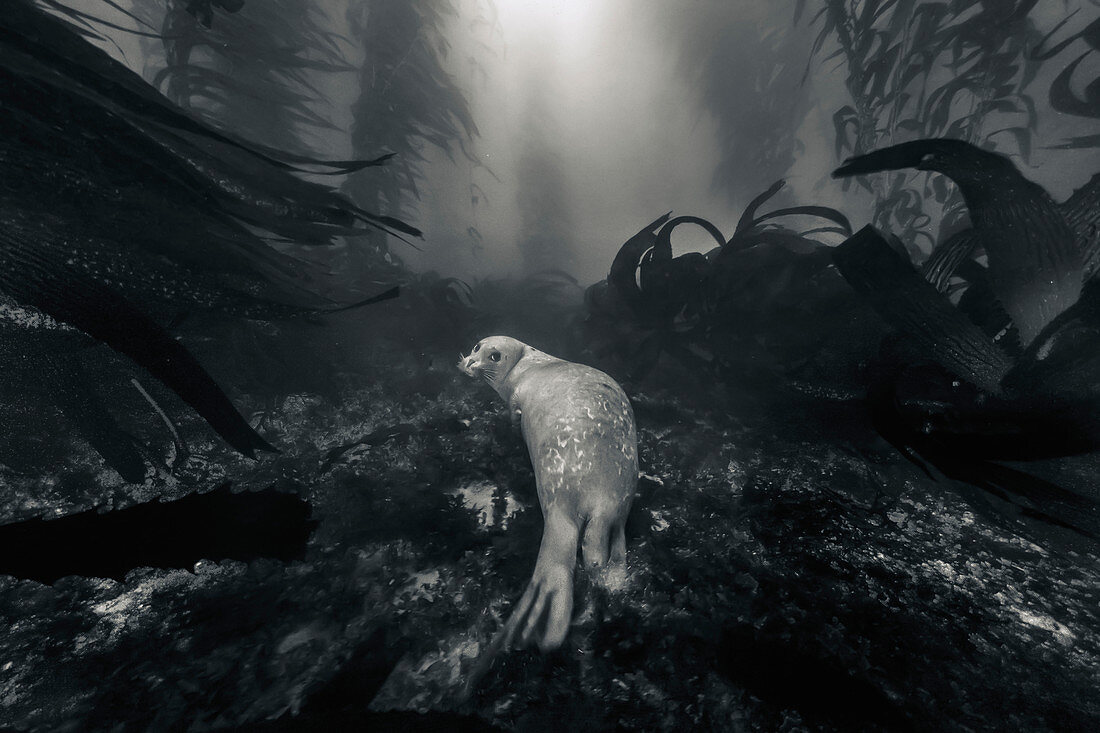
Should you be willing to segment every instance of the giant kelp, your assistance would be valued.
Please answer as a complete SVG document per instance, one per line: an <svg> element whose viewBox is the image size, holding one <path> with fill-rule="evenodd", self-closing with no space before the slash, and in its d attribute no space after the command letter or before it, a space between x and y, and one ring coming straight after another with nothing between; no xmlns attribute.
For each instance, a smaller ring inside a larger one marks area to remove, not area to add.
<svg viewBox="0 0 1100 733"><path fill-rule="evenodd" d="M1100 79L1093 78L1086 87L1084 98L1078 97L1072 88L1072 80L1079 65L1096 50L1100 49L1100 17L1048 48L1042 48L1071 21L1072 16L1063 20L1043 39L1043 43L1033 51L1034 57L1042 62L1055 57L1079 40L1083 40L1089 48L1062 69L1050 87L1048 95L1051 108L1063 113L1089 118L1100 118ZM1093 134L1073 137L1063 141L1055 147L1070 148L1094 148L1100 145L1100 135Z"/></svg>
<svg viewBox="0 0 1100 733"><path fill-rule="evenodd" d="M821 343L806 319L845 318L844 310L824 307L836 289L828 271L828 248L820 237L850 234L850 224L841 212L821 206L794 206L759 214L759 209L783 187L781 180L750 202L728 240L716 226L700 217L664 215L645 227L623 245L613 261L606 281L592 286L588 291L590 349L599 357L626 362L635 379L651 372L662 354L669 354L689 368L724 380L751 379L753 371L779 377L812 357ZM674 256L671 240L675 228L684 225L701 226L717 244L706 253L691 252ZM819 222L817 226L799 224L799 219Z"/></svg>
<svg viewBox="0 0 1100 733"><path fill-rule="evenodd" d="M818 63L817 55L831 48L824 60L839 59L846 69L846 85L851 100L833 112L836 156L861 154L905 139L947 137L961 139L984 148L996 147L1030 161L1039 120L1039 107L1030 86L1044 63L1052 63L1053 53L1035 54L1043 39L1030 16L1036 0L998 3L970 1L947 3L916 0L877 0L861 3L825 0L819 3L799 3L800 11L817 6L813 19L819 33L810 53L810 63ZM907 245L927 254L938 238L931 228L942 218L943 237L962 227L963 204L941 180L897 173L855 179L856 184L876 197L873 225L897 233ZM1052 103L1060 97L1052 86Z"/></svg>
<svg viewBox="0 0 1100 733"><path fill-rule="evenodd" d="M978 246L988 257L988 276L990 288L1017 328L1023 345L1027 346L1050 321L1077 301L1083 278L1083 248L1062 213L1046 191L1024 177L1007 157L986 151L965 141L947 138L915 141L885 148L849 160L833 174L842 177L911 168L940 173L954 181L963 196L973 226L969 233L971 252Z"/></svg>
<svg viewBox="0 0 1100 733"><path fill-rule="evenodd" d="M843 275L902 336L886 350L870 390L870 410L880 433L916 461L926 460L947 474L999 494L1025 497L1028 511L1062 523L1071 519L1082 532L1093 533L1096 505L1054 485L987 460L1025 460L1087 453L1100 447L1093 382L1096 374L1095 284L1087 278L1084 262L1095 243L1091 236L1077 236L1066 215L1096 196L1091 182L1060 206L1040 187L1023 177L1008 159L960 140L910 141L848 160L834 175L847 176L911 167L942 173L958 183L974 226L945 241L921 274L869 227L836 249L834 258ZM955 306L944 292L951 277L965 292Z"/></svg>
<svg viewBox="0 0 1100 733"><path fill-rule="evenodd" d="M294 176L298 164L279 160L272 151L258 150L239 138L197 122L87 40L88 33L22 0L9 6L0 25L0 82L5 103L0 158L8 172L0 189L0 210L4 223L0 256L5 267L1 288L17 307L30 308L102 341L148 370L201 414L230 444L247 454L271 447L247 424L205 370L157 320L194 309L270 315L292 313L302 308L276 301L303 287L295 282L296 256L272 245L269 236L287 236L302 244L327 244L338 234L360 231L364 226L415 233L408 225L361 210L330 189ZM102 413L75 368L56 365L45 373L60 376L73 397L64 411L89 427L100 421L79 416ZM121 460L127 440L115 431L107 443L99 433L87 433L128 477L136 478L133 457ZM43 331L28 320L28 328L7 329L12 339L38 338ZM350 161L326 167L340 172L370 164ZM26 359L45 359L28 350Z"/></svg>
<svg viewBox="0 0 1100 733"><path fill-rule="evenodd" d="M396 160L377 175L357 175L348 180L344 190L362 206L394 216L410 216L419 193L427 145L451 155L456 151L464 151L477 130L463 94L443 62L450 46L445 34L446 23L453 10L445 3L398 0L357 0L349 5L348 18L352 40L365 54L360 69L360 97L353 106L352 149L356 156L375 157L385 152L396 154ZM388 261L383 241L376 240L368 262L377 268L384 268Z"/></svg>
<svg viewBox="0 0 1100 733"><path fill-rule="evenodd" d="M785 176L797 158L803 144L798 138L798 130L812 106L809 96L802 93L803 69L790 58L801 56L810 32L803 24L790 24L790 9L772 4L733 4L719 0L706 0L694 3L690 13L672 3L631 11L651 15L655 34L678 54L678 72L698 92L699 102L715 121L719 156L713 172L713 187L736 199L753 195L759 182ZM745 177L746 169L755 173Z"/></svg>
<svg viewBox="0 0 1100 733"><path fill-rule="evenodd" d="M812 395L811 401L852 399L867 386L871 421L880 434L915 462L1023 505L1025 513L1095 535L1095 503L1088 497L994 461L1047 459L1088 453L1099 447L1092 380L1095 374L1094 287L1082 289L1097 242L1090 223L1097 199L1095 178L1061 205L1018 171L1009 158L954 139L905 142L849 160L835 175L848 176L912 167L949 176L959 185L973 227L956 231L917 271L898 237L883 238L866 229L833 249L814 237L852 234L847 219L834 209L813 206L793 207L760 214L759 209L781 188L778 183L748 205L729 241L710 222L693 217L661 216L620 248L606 281L589 289L586 333L591 355L638 380L652 371L664 353L680 364L684 374L705 375L711 384L742 390L751 383L769 404L790 388ZM672 256L672 229L687 224L701 225L720 245L709 252ZM897 334L888 336L837 276L837 270ZM824 225L799 231L786 225L796 217L817 217Z"/></svg>
<svg viewBox="0 0 1100 733"><path fill-rule="evenodd" d="M1058 65L1046 95L1052 111L1089 117L1089 102L1072 92L1070 82L1094 47L1096 22L1074 10L1044 36L1037 31L1034 0L1001 3L888 0L859 3L799 3L798 14L815 5L818 34L810 59L827 51L844 65L850 102L834 112L836 153L857 156L837 172L875 196L873 224L888 233L885 240L865 231L837 251L837 262L847 278L896 330L868 371L872 414L881 433L909 456L921 455L948 474L996 492L1045 494L1027 511L1050 509L1063 516L1088 517L1057 488L982 460L1075 454L1096 448L1089 379L1095 347L1089 319L1091 286L1085 285L1095 268L1097 195L1095 179L1061 204L1020 174L1013 162L992 150L1009 152L1017 163L1031 161L1043 105L1033 83L1046 65ZM1096 147L1096 135L1083 135L1050 147ZM1090 47L1067 66L1059 58L1065 49L1081 42ZM944 295L936 296L911 269L909 261L921 265L921 275ZM1060 344L1060 359L1045 361L1054 343ZM896 170L925 170L923 181ZM933 327L934 311L945 318ZM897 243L909 251L899 258Z"/></svg>
<svg viewBox="0 0 1100 733"><path fill-rule="evenodd" d="M150 82L178 105L201 116L205 121L222 129L231 129L286 152L311 152L309 133L335 128L324 113L316 86L317 75L351 71L341 54L336 34L326 29L316 7L308 3L273 2L261 5L242 3L232 11L198 18L189 4L153 0L145 13L153 18L162 17L159 44L147 44L152 52L146 61Z"/></svg>

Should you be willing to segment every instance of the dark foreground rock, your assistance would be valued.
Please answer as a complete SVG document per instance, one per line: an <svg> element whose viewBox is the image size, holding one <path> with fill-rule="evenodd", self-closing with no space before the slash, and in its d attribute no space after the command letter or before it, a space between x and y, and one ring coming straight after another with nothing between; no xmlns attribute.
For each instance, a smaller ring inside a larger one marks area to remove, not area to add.
<svg viewBox="0 0 1100 733"><path fill-rule="evenodd" d="M1100 559L1097 546L1063 530L1028 519L952 483L931 481L856 426L859 409L838 405L833 416L792 405L746 417L655 390L634 391L644 472L631 522L628 567L600 589L578 574L578 620L563 651L548 656L522 650L501 657L468 707L455 702L461 681L522 590L534 563L542 523L523 444L489 391L440 366L345 393L338 399L295 393L267 407L261 430L283 453L252 463L200 442L174 473L162 469L140 486L123 484L76 445L67 466L46 478L5 472L2 512L8 522L193 495L230 482L234 492L273 488L309 501L316 527L300 559L204 560L185 568L131 568L121 580L68 575L50 585L11 576L0 578L0 724L17 730L602 730L1094 730L1100 727Z"/></svg>

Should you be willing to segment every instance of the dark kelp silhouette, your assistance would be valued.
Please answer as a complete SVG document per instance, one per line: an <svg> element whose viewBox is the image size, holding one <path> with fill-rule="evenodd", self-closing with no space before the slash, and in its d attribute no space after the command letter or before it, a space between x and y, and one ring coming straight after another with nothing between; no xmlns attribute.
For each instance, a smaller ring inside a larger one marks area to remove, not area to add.
<svg viewBox="0 0 1100 733"><path fill-rule="evenodd" d="M338 236L373 230L412 235L420 232L400 221L364 211L328 187L297 178L295 171L345 173L383 161L310 161L264 149L193 120L137 76L86 40L92 33L69 24L26 0L8 3L0 22L0 91L6 103L0 125L0 269L0 290L5 296L3 337L6 350L22 354L26 373L38 370L58 381L59 407L114 468L131 480L140 479L134 451L117 431L90 430L95 424L110 425L90 383L63 356L57 337L67 326L113 348L153 374L200 414L230 445L247 456L273 448L253 430L206 371L160 323L195 309L252 318L282 318L340 310L337 304L297 305L283 302L292 292L299 301L309 288L296 280L303 268L292 252L273 246L272 238L302 245L328 245ZM363 305L396 295L392 290L346 307Z"/></svg>
<svg viewBox="0 0 1100 733"><path fill-rule="evenodd" d="M984 150L964 141L945 138L913 141L889 147L850 159L833 173L836 178L888 170L913 168L941 173L952 179L960 189L972 221L974 244L983 248L989 259L988 272L990 287L1017 327L1023 346L1029 344L1047 324L1077 300L1083 279L1083 266L1080 247L1068 223L1046 191L1021 175L1011 160L1004 156Z"/></svg>
<svg viewBox="0 0 1100 733"><path fill-rule="evenodd" d="M700 217L663 215L642 229L619 249L606 281L590 287L585 296L592 319L612 321L620 336L609 346L629 362L632 377L641 378L652 370L663 352L691 367L711 371L729 366L721 353L731 332L784 327L789 308L799 309L814 277L829 265L828 248L811 235L823 233L851 234L849 222L839 211L819 206L788 207L758 215L757 210L783 187L780 180L749 204L728 241L717 227ZM706 253L692 252L673 257L671 238L674 228L686 224L701 226L718 245ZM829 224L799 232L776 222L795 215L823 219ZM623 338L621 333L631 325L640 331L634 338ZM786 330L796 324L797 319L787 319Z"/></svg>
<svg viewBox="0 0 1100 733"><path fill-rule="evenodd" d="M472 165L480 164L467 144L477 135L477 128L465 96L446 65L449 42L447 34L449 6L425 0L379 0L347 3L348 34L363 51L357 86L362 92L352 107L351 143L354 156L373 157L383 149L397 154L394 162L373 175L351 176L343 190L362 205L398 216L411 216L420 197L428 151L434 148L453 158L457 151ZM382 269L386 261L376 257L368 261L373 268ZM467 60L476 66L474 57Z"/></svg>
<svg viewBox="0 0 1100 733"><path fill-rule="evenodd" d="M819 3L809 23L819 32L807 59L807 76L814 63L835 60L844 70L848 98L833 112L836 156L854 155L888 145L899 139L958 138L980 146L1010 152L1029 164L1032 151L1047 141L1038 140L1040 93L1046 91L1051 108L1066 114L1095 115L1087 90L1083 99L1071 89L1092 89L1075 61L1068 66L1057 56L1069 47L1071 59L1081 46L1098 48L1100 25L1085 13L1072 12L1046 33L1043 6L1035 0L926 2L870 2L853 4L835 0ZM911 247L923 238L933 247L959 224L965 205L943 178L903 172L845 180L875 195L871 224L897 235ZM1100 144L1100 134L1072 137L1052 147L1095 148ZM796 25L803 14L810 18L811 4L797 3ZM931 227L937 221L942 235L936 236ZM1041 79L1050 77L1049 89L1043 89Z"/></svg>
<svg viewBox="0 0 1100 733"><path fill-rule="evenodd" d="M1100 449L1096 376L1100 361L1100 292L1086 264L1095 257L1094 209L1099 187L1095 177L1062 205L1055 204L1039 186L1023 178L1008 159L958 140L919 140L853 158L833 174L839 177L912 166L947 174L960 185L974 227L949 238L917 272L907 257L869 226L834 250L834 262L846 279L898 333L886 341L868 395L875 428L905 455L926 469L929 463L948 475L1024 505L1025 512L1088 534L1098 512L1096 503L1031 475L990 461L1058 458ZM967 287L956 307L946 293L951 279ZM1017 331L1020 344L1005 334ZM988 267L975 260L984 253Z"/></svg>
<svg viewBox="0 0 1100 733"><path fill-rule="evenodd" d="M1077 40L1082 40L1090 47L1063 68L1051 85L1048 96L1051 107L1061 113L1091 118L1100 118L1100 77L1092 79L1084 88L1084 98L1077 96L1073 90L1072 80L1078 67L1093 51L1100 50L1100 19L1095 20L1078 32L1044 50L1043 46L1071 19L1067 17L1053 28L1032 51L1032 55L1036 60L1045 61L1054 57ZM1071 137L1052 147L1068 149L1081 148L1092 148L1100 146L1100 134Z"/></svg>

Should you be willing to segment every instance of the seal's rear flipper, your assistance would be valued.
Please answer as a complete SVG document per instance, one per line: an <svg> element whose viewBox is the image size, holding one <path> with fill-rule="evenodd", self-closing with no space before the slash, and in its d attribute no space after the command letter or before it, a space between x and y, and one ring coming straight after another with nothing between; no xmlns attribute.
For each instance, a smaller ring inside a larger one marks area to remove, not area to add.
<svg viewBox="0 0 1100 733"><path fill-rule="evenodd" d="M523 648L534 641L543 653L559 649L564 642L569 630L573 606L573 576L580 534L578 527L566 517L552 515L547 518L539 554L532 578L505 625L496 634L485 651L480 656L459 697L460 703L467 702L499 654L515 645Z"/></svg>
<svg viewBox="0 0 1100 733"><path fill-rule="evenodd" d="M585 527L582 545L582 554L585 565L588 569L604 570L608 565L620 565L626 561L625 529L626 517L607 514L597 514L590 519Z"/></svg>
<svg viewBox="0 0 1100 733"><path fill-rule="evenodd" d="M510 645L518 632L519 647L525 646L534 641L543 653L561 647L568 632L573 603L573 577L580 537L580 528L566 515L551 512L547 514L537 562L529 585L505 627L509 632L505 645Z"/></svg>
<svg viewBox="0 0 1100 733"><path fill-rule="evenodd" d="M537 570L505 625L496 633L486 649L478 658L459 696L460 705L468 702L500 653L514 646L524 647L534 640L543 653L560 648L568 633L572 611L572 569L565 573L559 566L550 578L539 579Z"/></svg>
<svg viewBox="0 0 1100 733"><path fill-rule="evenodd" d="M585 565L589 568L602 568L607 564L611 551L611 521L606 516L593 516L588 522L585 527L582 546L582 554Z"/></svg>
<svg viewBox="0 0 1100 733"><path fill-rule="evenodd" d="M508 624L512 627L510 637L507 641L512 642L518 632L518 647L526 647L533 641L543 653L558 649L564 642L569 630L573 603L573 566L552 566L541 573L536 565L536 573Z"/></svg>

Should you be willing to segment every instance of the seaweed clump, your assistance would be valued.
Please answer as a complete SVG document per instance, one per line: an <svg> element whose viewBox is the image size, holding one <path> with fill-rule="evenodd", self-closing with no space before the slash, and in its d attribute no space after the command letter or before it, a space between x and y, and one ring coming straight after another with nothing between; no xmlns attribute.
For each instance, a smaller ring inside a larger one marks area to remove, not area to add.
<svg viewBox="0 0 1100 733"><path fill-rule="evenodd" d="M973 225L943 242L918 273L904 253L868 227L834 250L835 265L894 330L874 368L868 400L878 432L926 470L931 467L1022 505L1023 511L1095 537L1100 512L1087 486L1073 491L992 461L1022 461L1059 458L1093 452L1100 447L1095 381L1100 344L1095 257L1096 239L1080 222L1080 211L1097 207L1097 176L1059 205L1040 187L1024 178L1009 159L959 140L917 140L852 158L834 174L841 177L914 166L947 175L959 185Z"/></svg>

